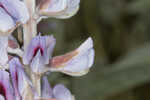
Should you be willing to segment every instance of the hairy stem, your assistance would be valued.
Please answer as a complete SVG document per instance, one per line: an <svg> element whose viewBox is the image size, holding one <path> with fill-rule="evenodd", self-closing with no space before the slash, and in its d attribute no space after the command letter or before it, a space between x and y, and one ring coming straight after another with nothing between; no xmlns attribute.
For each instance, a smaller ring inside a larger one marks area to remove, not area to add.
<svg viewBox="0 0 150 100"><path fill-rule="evenodd" d="M24 34L24 49L27 47L32 38L36 36L37 32L37 24L35 19L34 18L35 11L36 7L36 0L24 0L27 6L30 16L30 20L25 24L23 28Z"/></svg>
<svg viewBox="0 0 150 100"><path fill-rule="evenodd" d="M37 32L37 23L35 18L34 17L34 16L36 12L36 0L24 0L24 2L25 2L29 12L30 16L30 20L24 25L23 30L24 44L24 50L26 49L32 38L36 36ZM41 96L41 87L40 78L42 77L38 77L40 76L34 74L34 73L31 72L30 75L34 86L39 96Z"/></svg>

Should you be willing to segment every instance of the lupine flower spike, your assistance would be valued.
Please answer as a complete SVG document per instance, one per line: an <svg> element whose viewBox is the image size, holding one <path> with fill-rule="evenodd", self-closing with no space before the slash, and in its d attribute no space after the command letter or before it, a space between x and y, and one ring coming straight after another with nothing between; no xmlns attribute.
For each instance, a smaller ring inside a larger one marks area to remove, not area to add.
<svg viewBox="0 0 150 100"><path fill-rule="evenodd" d="M93 41L90 36L83 44L73 51L60 56L53 57L52 54L56 43L56 39L52 35L46 36L37 35L37 31L36 27L38 22L44 17L46 18L51 17L61 19L69 18L76 14L79 8L80 0L41 0L36 4L35 0L0 0L0 59L0 100L75 100L74 96L71 93L64 85L58 84L51 88L45 73L57 72L61 72L73 76L81 76L87 74L94 62L94 55L95 55L93 47ZM23 45L20 45L15 37L13 37L11 33L15 30L19 25L22 30L17 34L23 42Z"/></svg>

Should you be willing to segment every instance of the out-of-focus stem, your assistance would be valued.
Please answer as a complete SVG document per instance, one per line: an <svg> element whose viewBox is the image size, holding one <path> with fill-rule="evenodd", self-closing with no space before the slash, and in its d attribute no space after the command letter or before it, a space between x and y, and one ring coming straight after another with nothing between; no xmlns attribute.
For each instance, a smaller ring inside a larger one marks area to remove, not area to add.
<svg viewBox="0 0 150 100"><path fill-rule="evenodd" d="M30 16L30 20L25 24L23 28L24 34L24 49L27 47L32 38L36 36L37 32L37 24L35 19L34 18L36 7L36 0L24 0L25 4L26 3Z"/></svg>
<svg viewBox="0 0 150 100"><path fill-rule="evenodd" d="M18 39L20 43L23 43L23 37L22 28L20 27L19 26L17 30L18 34Z"/></svg>
<svg viewBox="0 0 150 100"><path fill-rule="evenodd" d="M24 0L25 3L28 9L30 16L30 20L23 26L23 30L24 44L24 50L26 49L32 38L36 36L37 32L37 23L35 18L34 18L36 11L36 0ZM32 81L36 91L38 92L38 96L41 96L41 85L40 78L42 78L37 75L31 72L30 74L31 76Z"/></svg>

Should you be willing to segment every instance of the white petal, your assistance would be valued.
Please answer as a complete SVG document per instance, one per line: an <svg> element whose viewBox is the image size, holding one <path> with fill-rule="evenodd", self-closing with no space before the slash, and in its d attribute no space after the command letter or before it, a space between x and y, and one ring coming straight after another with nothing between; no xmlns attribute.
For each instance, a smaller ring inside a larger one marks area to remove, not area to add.
<svg viewBox="0 0 150 100"><path fill-rule="evenodd" d="M20 21L22 23L27 23L25 22L29 19L29 15L27 9L25 5L22 1L18 0L2 0L0 1L1 3L5 8L10 15L13 19L15 21Z"/></svg>
<svg viewBox="0 0 150 100"><path fill-rule="evenodd" d="M91 49L89 52L88 56L89 62L88 66L89 68L93 65L94 61L95 53L94 49Z"/></svg>
<svg viewBox="0 0 150 100"><path fill-rule="evenodd" d="M14 28L16 24L15 23L11 17L12 16L10 16L4 11L5 10L0 7L0 31L4 33L9 31L13 28Z"/></svg>
<svg viewBox="0 0 150 100"><path fill-rule="evenodd" d="M1 94L0 96L0 100L5 100L3 96Z"/></svg>
<svg viewBox="0 0 150 100"><path fill-rule="evenodd" d="M8 38L6 37L0 37L0 65L4 66L4 64L5 66L8 61L7 47L8 45Z"/></svg>
<svg viewBox="0 0 150 100"><path fill-rule="evenodd" d="M88 50L89 49L93 48L93 41L91 37L90 37L82 44L81 45L77 50L78 51L81 53L82 53Z"/></svg>
<svg viewBox="0 0 150 100"><path fill-rule="evenodd" d="M69 90L65 87L63 86L65 85L59 84L57 85L53 88L53 94L56 99L61 100L72 100L72 96Z"/></svg>
<svg viewBox="0 0 150 100"><path fill-rule="evenodd" d="M51 59L54 48L56 43L56 39L51 35L52 36L46 36L42 37L45 38L46 42L46 49L44 49L44 55L43 55L45 60L45 64L48 64L50 59Z"/></svg>
<svg viewBox="0 0 150 100"><path fill-rule="evenodd" d="M77 50L79 53L78 55L72 58L73 59L69 61L66 65L63 70L65 71L72 72L78 72L89 69L93 64L94 60L94 55L93 42L92 38L88 38Z"/></svg>
<svg viewBox="0 0 150 100"><path fill-rule="evenodd" d="M26 5L22 2L18 0L16 0L16 1L16 3L15 3L15 1L13 1L15 4L14 5L15 5L18 11L20 16L19 21L24 24L29 20L29 15ZM17 2L17 1L18 1L19 2Z"/></svg>
<svg viewBox="0 0 150 100"><path fill-rule="evenodd" d="M71 58L71 62L70 60L63 69L64 71L73 72L79 72L83 70L87 69L88 65L88 60L89 62L88 57L88 53L90 52L87 52L82 55L75 57L72 59Z"/></svg>

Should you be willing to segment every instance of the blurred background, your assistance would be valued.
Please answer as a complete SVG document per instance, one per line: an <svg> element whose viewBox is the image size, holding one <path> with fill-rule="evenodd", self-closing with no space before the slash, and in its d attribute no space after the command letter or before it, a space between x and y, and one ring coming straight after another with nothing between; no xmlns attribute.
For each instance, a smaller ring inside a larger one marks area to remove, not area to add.
<svg viewBox="0 0 150 100"><path fill-rule="evenodd" d="M57 73L51 73L49 76L49 80L53 86L54 84L61 83L65 84L72 92L75 96L77 100L150 100L150 38L150 0L81 0L81 4L79 12L73 17L69 19L64 20L54 19L46 19L40 22L38 26L38 31L45 34L53 34L57 40L54 55L60 55L70 51L76 48L90 36L94 39L95 57L95 62L91 70L87 75L80 77L73 77L67 76L63 74Z"/></svg>

